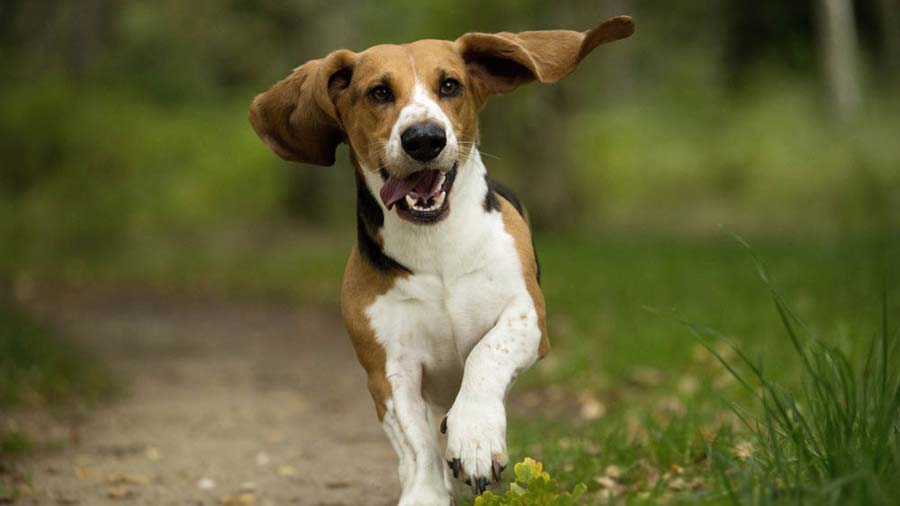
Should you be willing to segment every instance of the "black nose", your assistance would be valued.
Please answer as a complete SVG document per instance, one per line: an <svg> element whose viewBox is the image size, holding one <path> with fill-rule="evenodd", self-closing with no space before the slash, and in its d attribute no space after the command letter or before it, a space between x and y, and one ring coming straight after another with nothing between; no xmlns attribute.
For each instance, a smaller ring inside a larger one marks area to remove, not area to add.
<svg viewBox="0 0 900 506"><path fill-rule="evenodd" d="M429 161L435 158L442 151L446 144L446 138L444 128L434 123L421 123L408 127L401 135L401 143L404 150L414 159L423 162Z"/></svg>

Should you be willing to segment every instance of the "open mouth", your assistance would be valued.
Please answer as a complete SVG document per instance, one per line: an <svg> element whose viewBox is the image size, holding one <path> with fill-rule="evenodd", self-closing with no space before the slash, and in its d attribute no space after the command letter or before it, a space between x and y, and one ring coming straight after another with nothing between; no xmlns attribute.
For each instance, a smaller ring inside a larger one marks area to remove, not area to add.
<svg viewBox="0 0 900 506"><path fill-rule="evenodd" d="M389 211L396 205L399 214L402 218L418 223L432 223L437 221L445 215L449 207L449 201L448 197L457 173L457 166L455 165L447 174L439 170L425 170L419 171L403 179L388 177L380 192L381 199Z"/></svg>

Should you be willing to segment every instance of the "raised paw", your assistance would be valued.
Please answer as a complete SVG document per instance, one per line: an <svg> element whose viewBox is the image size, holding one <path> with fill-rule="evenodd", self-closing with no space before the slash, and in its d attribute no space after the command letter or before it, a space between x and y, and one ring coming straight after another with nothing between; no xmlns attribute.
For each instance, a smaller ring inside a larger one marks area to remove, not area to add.
<svg viewBox="0 0 900 506"><path fill-rule="evenodd" d="M462 478L473 487L476 495L483 493L489 483L498 483L508 461L505 436L506 432L506 423L505 410L501 401L469 400L458 398L441 425L441 431L447 434L447 464L455 478Z"/></svg>

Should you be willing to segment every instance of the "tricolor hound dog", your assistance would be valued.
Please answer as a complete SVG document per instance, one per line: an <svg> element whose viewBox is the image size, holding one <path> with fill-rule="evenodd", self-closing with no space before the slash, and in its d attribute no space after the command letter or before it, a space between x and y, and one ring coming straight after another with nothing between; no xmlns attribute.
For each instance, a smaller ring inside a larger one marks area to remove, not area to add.
<svg viewBox="0 0 900 506"><path fill-rule="evenodd" d="M343 279L341 312L357 356L368 375L368 385L379 419L399 457L402 506L451 505L454 478L464 477L479 495L490 481L496 482L507 463L505 397L515 377L548 352L544 301L539 285L539 270L525 211L510 191L489 179L478 150L478 114L489 96L508 92L527 82L554 83L568 74L598 45L631 36L635 28L629 16L612 17L587 32L560 30L513 33L468 33L453 41L423 40L403 45L378 45L358 53L343 49L304 64L253 101L248 118L259 136L280 157L294 162L332 166L338 144L345 142L356 170L358 243L351 253Z"/></svg>

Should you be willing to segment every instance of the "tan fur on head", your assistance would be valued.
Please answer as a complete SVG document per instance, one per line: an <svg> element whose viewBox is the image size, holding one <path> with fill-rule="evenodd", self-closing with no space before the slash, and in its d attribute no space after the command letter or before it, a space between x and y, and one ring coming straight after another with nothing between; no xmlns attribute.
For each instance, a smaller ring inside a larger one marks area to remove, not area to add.
<svg viewBox="0 0 900 506"><path fill-rule="evenodd" d="M508 92L523 84L536 80L551 84L573 71L581 60L598 45L631 36L635 27L629 16L612 17L587 32L563 30L531 31L516 33L468 33L453 41L425 40L403 45L382 45L357 53L346 50L335 51L322 59L311 61L295 69L293 73L256 98L250 108L250 121L260 138L280 157L290 161L330 166L334 163L336 146L342 142L348 142L356 160L369 168L380 168L388 139L401 109L411 100L415 83L421 83L440 106L449 121L460 144L460 155L464 160L470 147L477 139L477 114L490 95ZM396 99L391 105L373 104L367 97L370 87L384 81L391 87ZM441 79L452 76L462 84L462 93L451 100L437 97Z"/></svg>

